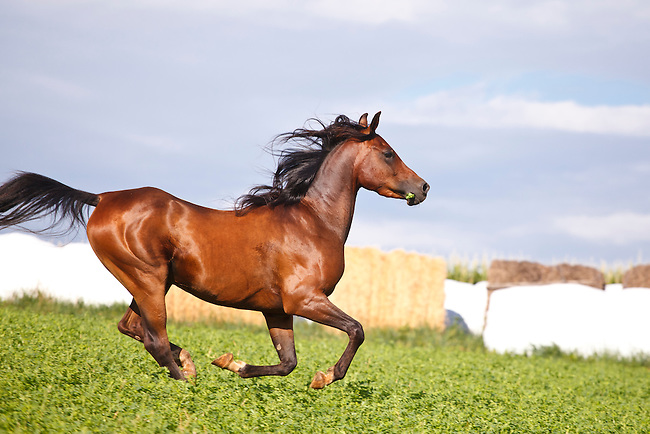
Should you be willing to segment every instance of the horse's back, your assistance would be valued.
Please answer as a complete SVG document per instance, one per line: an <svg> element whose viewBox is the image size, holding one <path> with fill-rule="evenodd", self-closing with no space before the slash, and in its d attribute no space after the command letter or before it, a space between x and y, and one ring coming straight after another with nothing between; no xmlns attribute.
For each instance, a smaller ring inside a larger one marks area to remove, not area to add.
<svg viewBox="0 0 650 434"><path fill-rule="evenodd" d="M99 202L96 207L94 214L98 212L108 212L113 214L126 211L134 207L138 208L145 206L150 209L158 211L165 209L174 204L179 204L189 207L206 210L209 209L188 202L158 188L152 187L142 187L140 188L107 192L99 194Z"/></svg>

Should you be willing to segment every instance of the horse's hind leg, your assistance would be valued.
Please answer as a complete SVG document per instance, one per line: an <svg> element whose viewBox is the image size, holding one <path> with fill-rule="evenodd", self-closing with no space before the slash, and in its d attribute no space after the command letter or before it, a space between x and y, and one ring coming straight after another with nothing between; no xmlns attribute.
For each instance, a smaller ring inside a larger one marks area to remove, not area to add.
<svg viewBox="0 0 650 434"><path fill-rule="evenodd" d="M173 379L185 379L184 375L176 362L171 350L166 328L167 312L166 314L165 296L169 286L166 282L168 270L163 267L154 268L141 263L131 256L125 256L117 261L98 254L99 258L107 268L125 287L133 296L134 302L131 307L137 307L138 312L131 308L128 309L121 322L128 335L137 339L136 336L141 337L145 348L160 365L166 367ZM139 315L140 320L132 315Z"/></svg>
<svg viewBox="0 0 650 434"><path fill-rule="evenodd" d="M138 341L143 342L144 331L139 309L134 300L118 324L118 328L120 332ZM189 353L184 349L170 342L170 349L175 362L181 368L185 377L196 377L196 369Z"/></svg>
<svg viewBox="0 0 650 434"><path fill-rule="evenodd" d="M130 306L118 324L118 330L122 333L136 340L141 342L143 341L144 331L142 326L142 322L137 305L133 300Z"/></svg>
<svg viewBox="0 0 650 434"><path fill-rule="evenodd" d="M164 291L150 293L140 293L140 297L135 299L140 310L142 321L143 341L145 348L158 363L162 367L166 367L173 379L185 379L184 375L176 362L171 350L171 346L168 337L166 327L166 313L164 295Z"/></svg>
<svg viewBox="0 0 650 434"><path fill-rule="evenodd" d="M211 363L225 369L235 372L243 378L247 378L274 375L285 376L292 372L297 364L293 330L293 316L284 314L273 315L269 314L264 314L272 341L280 360L280 364L263 366L251 365L241 361L234 361L233 353L226 353Z"/></svg>

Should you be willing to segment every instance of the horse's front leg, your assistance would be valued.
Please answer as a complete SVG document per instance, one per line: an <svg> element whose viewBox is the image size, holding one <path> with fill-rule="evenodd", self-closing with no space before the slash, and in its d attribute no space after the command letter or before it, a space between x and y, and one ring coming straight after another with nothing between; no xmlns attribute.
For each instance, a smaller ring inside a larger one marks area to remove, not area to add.
<svg viewBox="0 0 650 434"><path fill-rule="evenodd" d="M306 318L324 325L336 328L345 332L349 337L349 342L344 352L336 364L325 372L317 372L309 387L316 389L321 389L335 381L344 378L353 359L358 349L364 341L365 337L362 325L333 304L324 293L318 292L306 298L295 299L290 301L285 308L296 315Z"/></svg>
<svg viewBox="0 0 650 434"><path fill-rule="evenodd" d="M285 376L292 372L297 364L297 359L295 349L293 326L293 316L284 314L264 314L272 341L281 362L275 365L251 365L241 361L235 361L232 353L227 353L212 362L216 366L235 372L243 378L247 378L272 375Z"/></svg>

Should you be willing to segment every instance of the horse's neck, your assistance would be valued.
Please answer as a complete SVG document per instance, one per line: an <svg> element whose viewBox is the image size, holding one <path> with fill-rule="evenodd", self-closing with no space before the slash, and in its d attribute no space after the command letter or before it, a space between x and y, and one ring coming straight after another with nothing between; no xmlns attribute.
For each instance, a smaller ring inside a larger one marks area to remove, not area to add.
<svg viewBox="0 0 650 434"><path fill-rule="evenodd" d="M317 217L344 243L348 236L353 216L356 198L359 187L356 183L354 171L355 158L357 153L353 146L342 146L334 150L327 158L318 172L314 181L303 199L303 203L309 206Z"/></svg>

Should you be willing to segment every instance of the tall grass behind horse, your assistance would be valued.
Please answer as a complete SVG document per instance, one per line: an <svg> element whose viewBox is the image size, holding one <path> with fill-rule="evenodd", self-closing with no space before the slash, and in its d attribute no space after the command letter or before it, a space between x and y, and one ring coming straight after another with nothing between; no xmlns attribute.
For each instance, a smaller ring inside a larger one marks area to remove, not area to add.
<svg viewBox="0 0 650 434"><path fill-rule="evenodd" d="M234 210L224 212L188 203L154 187L94 194L73 189L43 176L29 173L20 174L0 187L0 228L18 225L51 213L56 217L52 227L66 217L71 218L71 225L85 224L85 206L96 207L87 221L88 239L98 258L133 296L133 301L118 326L121 332L144 343L146 349L160 365L166 367L174 379L183 379L196 375L195 367L188 352L170 342L167 334L165 296L172 283L208 303L262 312L280 361L277 365L260 366L234 360L230 352L212 362L245 378L269 375L288 375L297 365L292 321L295 315L344 331L349 337L348 345L335 365L315 375L310 387L321 388L344 377L357 350L364 340L362 325L331 303L329 298L344 271L344 245L350 230L357 193L361 187L414 205L424 201L430 186L406 166L384 139L376 134L380 113L376 113L370 124L365 113L357 123L342 115L329 125L320 124L322 129L301 129L279 136L279 143L298 145L283 150L271 185L256 187L239 199Z"/></svg>

